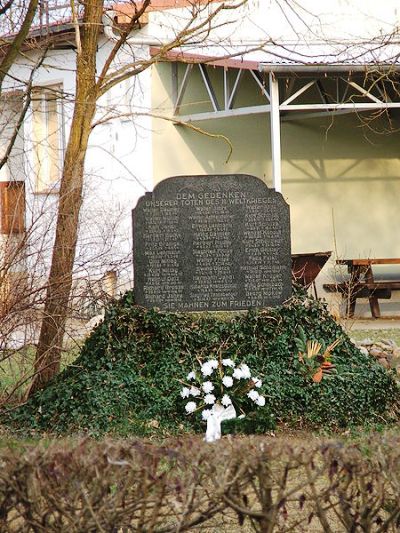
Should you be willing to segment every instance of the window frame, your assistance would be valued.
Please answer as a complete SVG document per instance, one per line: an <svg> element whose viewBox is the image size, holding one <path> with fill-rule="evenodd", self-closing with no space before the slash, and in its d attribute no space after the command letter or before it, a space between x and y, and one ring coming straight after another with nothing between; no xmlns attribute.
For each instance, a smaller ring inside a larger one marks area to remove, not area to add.
<svg viewBox="0 0 400 533"><path fill-rule="evenodd" d="M58 194L65 154L65 112L62 94L63 94L63 87L62 83L53 83L50 85L37 85L33 88L32 93L31 112L32 110L32 145L34 177L34 185L33 190L34 194ZM49 137L48 133L51 128L50 119L49 102L56 101L56 107L55 116L57 121L55 133L57 133L57 144L56 148L46 141ZM57 176L53 179L51 165L55 165ZM57 162L51 162L52 152L57 154ZM40 110L35 108L40 95ZM45 161L45 166L43 166L42 156ZM48 98L49 94L53 98Z"/></svg>

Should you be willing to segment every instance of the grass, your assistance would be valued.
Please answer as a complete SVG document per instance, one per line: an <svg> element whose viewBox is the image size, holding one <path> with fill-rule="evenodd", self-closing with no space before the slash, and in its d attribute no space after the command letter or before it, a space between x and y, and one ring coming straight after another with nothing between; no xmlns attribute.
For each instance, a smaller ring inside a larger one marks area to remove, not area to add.
<svg viewBox="0 0 400 533"><path fill-rule="evenodd" d="M16 401L20 401L24 396L29 386L30 378L34 372L34 365L36 349L33 345L29 345L21 349L8 352L4 351L1 353L0 366L0 403L2 398L7 398L15 388L15 391L9 399L11 402ZM61 363L61 370L72 363L79 354L80 346L77 342L67 350L63 352Z"/></svg>
<svg viewBox="0 0 400 533"><path fill-rule="evenodd" d="M392 329L356 330L350 330L348 333L350 337L358 341L366 339L371 339L372 341L387 340L391 340L395 342L400 347L400 328L390 328Z"/></svg>

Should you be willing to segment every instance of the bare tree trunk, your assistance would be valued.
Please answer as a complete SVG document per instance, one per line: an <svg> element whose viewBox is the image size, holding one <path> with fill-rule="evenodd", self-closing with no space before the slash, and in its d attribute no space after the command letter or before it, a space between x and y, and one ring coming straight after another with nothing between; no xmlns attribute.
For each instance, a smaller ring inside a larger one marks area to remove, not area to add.
<svg viewBox="0 0 400 533"><path fill-rule="evenodd" d="M103 0L86 0L81 40L82 44L77 56L77 75L76 100L61 181L56 233L44 312L35 363L35 376L30 390L30 394L42 387L59 371L63 337L68 311L68 305L72 282L72 275L76 248L80 208L82 203L82 194L84 174L84 161L93 118L95 113L97 96L96 83L96 56L98 36L101 23Z"/></svg>

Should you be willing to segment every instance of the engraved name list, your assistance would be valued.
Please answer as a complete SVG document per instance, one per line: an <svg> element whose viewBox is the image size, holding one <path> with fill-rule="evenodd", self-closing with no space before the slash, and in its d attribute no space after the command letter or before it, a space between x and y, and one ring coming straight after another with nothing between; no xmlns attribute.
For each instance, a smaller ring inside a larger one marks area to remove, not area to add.
<svg viewBox="0 0 400 533"><path fill-rule="evenodd" d="M270 189L258 178L245 175L172 177L158 184L154 191L141 198L133 212L135 293L136 303L148 307L158 307L165 310L184 311L245 309L266 307L282 303L291 293L289 208L281 195Z"/></svg>

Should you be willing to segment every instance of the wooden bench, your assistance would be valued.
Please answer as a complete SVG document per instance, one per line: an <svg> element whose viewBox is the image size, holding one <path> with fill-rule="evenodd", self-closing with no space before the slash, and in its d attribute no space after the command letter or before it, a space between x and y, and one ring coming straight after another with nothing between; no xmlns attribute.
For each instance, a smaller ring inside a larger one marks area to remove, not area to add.
<svg viewBox="0 0 400 533"><path fill-rule="evenodd" d="M389 265L400 264L400 258L378 258L374 259L351 259L337 260L336 263L342 265L346 265L350 274L350 280L336 284L332 283L322 285L327 292L337 292L341 293L343 298L346 298L346 315L353 318L357 298L368 298L372 315L375 319L381 317L378 299L390 299L392 295L392 290L400 290L400 280L395 279L375 280L372 269L372 265Z"/></svg>

